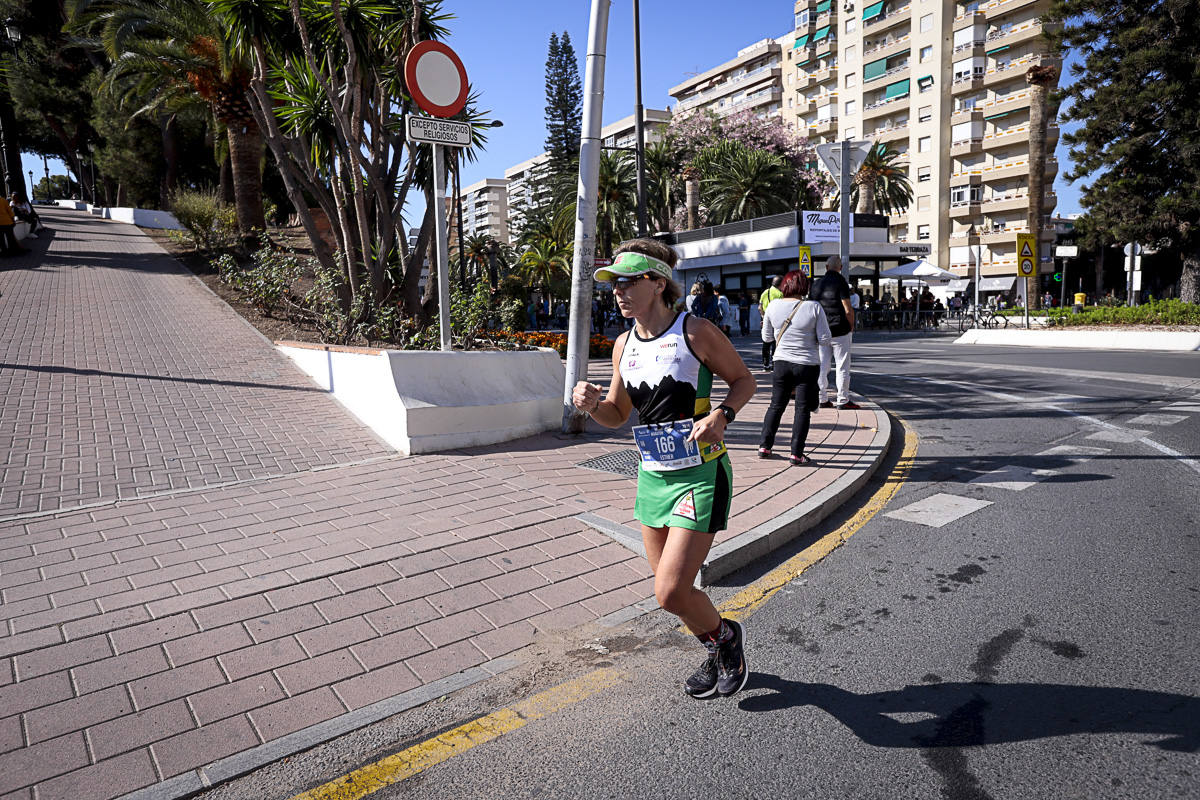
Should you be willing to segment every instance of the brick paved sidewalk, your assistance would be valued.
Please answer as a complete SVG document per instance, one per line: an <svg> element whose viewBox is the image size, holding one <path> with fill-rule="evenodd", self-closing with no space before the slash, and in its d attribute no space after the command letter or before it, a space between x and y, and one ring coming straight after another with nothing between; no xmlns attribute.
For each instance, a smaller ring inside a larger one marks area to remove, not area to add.
<svg viewBox="0 0 1200 800"><path fill-rule="evenodd" d="M4 459L0 524L0 798L109 798L152 785L159 797L179 796L506 668L503 658L548 633L601 618L652 597L652 581L642 559L577 518L587 513L619 525L630 522L633 481L573 465L630 447L627 432L600 432L580 438L545 434L505 445L400 459L373 437L135 228L52 210L53 238L31 242L42 250L2 265L0 309L9 321L0 369L0 458ZM843 475L871 440L874 414L819 412L809 439L821 467L801 469L752 457L766 396L761 393L734 426L735 518L724 540L780 512ZM608 366L595 363L593 375L603 381Z"/></svg>

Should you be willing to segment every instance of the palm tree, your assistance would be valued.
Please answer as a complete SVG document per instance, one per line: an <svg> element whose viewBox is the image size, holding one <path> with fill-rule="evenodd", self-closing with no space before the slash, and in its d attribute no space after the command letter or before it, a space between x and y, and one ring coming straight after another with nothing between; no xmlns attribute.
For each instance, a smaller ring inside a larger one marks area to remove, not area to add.
<svg viewBox="0 0 1200 800"><path fill-rule="evenodd" d="M1026 79L1031 89L1030 116L1030 143L1029 158L1030 170L1027 217L1029 230L1040 254L1045 184L1047 97L1048 89L1056 83L1058 75L1057 67L1051 63L1032 66L1026 73ZM1040 259L1035 257L1035 273L1026 278L1026 296L1031 307L1039 303L1037 271L1040 265Z"/></svg>
<svg viewBox="0 0 1200 800"><path fill-rule="evenodd" d="M888 214L907 210L912 202L913 194L907 171L896 163L901 153L884 143L880 143L872 147L853 179L850 202L856 213L867 214L883 213Z"/></svg>
<svg viewBox="0 0 1200 800"><path fill-rule="evenodd" d="M665 141L656 141L645 147L644 156L646 179L646 199L648 216L653 226L659 231L667 231L671 229L673 178L678 172L675 155Z"/></svg>
<svg viewBox="0 0 1200 800"><path fill-rule="evenodd" d="M710 224L721 224L784 212L791 209L790 199L795 195L795 177L790 166L779 156L764 150L749 148L739 142L730 140L707 148L696 157L695 164L701 174L702 196L706 204Z"/></svg>
<svg viewBox="0 0 1200 800"><path fill-rule="evenodd" d="M611 259L615 243L632 237L635 231L633 220L636 209L636 163L626 152L603 151L600 158L597 211L597 239L600 249L598 255Z"/></svg>
<svg viewBox="0 0 1200 800"><path fill-rule="evenodd" d="M263 212L260 165L264 148L260 132L246 97L252 75L248 64L232 52L224 30L203 0L110 0L103 2L76 0L72 8L72 20L81 30L95 30L112 64L105 83L111 89L123 88L125 100L137 98L145 104L136 113L160 110L191 94L207 103L214 118L226 128L238 226L245 233L266 228Z"/></svg>
<svg viewBox="0 0 1200 800"><path fill-rule="evenodd" d="M572 246L547 237L534 240L523 253L517 263L515 271L530 287L538 287L548 299L555 277L569 277L571 272Z"/></svg>

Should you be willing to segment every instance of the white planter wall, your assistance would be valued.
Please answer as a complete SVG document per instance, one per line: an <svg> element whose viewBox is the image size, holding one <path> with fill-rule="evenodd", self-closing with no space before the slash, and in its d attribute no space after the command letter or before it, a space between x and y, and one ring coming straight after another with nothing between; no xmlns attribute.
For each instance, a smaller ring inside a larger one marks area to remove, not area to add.
<svg viewBox="0 0 1200 800"><path fill-rule="evenodd" d="M457 352L372 350L286 342L277 347L320 385L389 444L404 454L426 453L504 442L560 427L565 370L557 353L550 349L510 352Z"/></svg>

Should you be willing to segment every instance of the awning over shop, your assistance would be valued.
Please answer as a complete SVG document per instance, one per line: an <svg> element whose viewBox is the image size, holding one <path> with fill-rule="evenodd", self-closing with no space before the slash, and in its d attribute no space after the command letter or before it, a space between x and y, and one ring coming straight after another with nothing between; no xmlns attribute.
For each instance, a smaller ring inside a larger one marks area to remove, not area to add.
<svg viewBox="0 0 1200 800"><path fill-rule="evenodd" d="M817 30L813 35L813 42L815 43L824 39L829 35L830 30L830 26L827 25Z"/></svg>
<svg viewBox="0 0 1200 800"><path fill-rule="evenodd" d="M900 97L909 94L910 90L910 80L906 79L889 85L886 87L884 99L888 100Z"/></svg>
<svg viewBox="0 0 1200 800"><path fill-rule="evenodd" d="M823 0L816 5L815 14L821 14L825 12L830 10L831 6L832 0Z"/></svg>
<svg viewBox="0 0 1200 800"><path fill-rule="evenodd" d="M797 38L794 44L793 49L797 49L805 47L808 44L809 36L810 35L806 34L798 38Z"/></svg>
<svg viewBox="0 0 1200 800"><path fill-rule="evenodd" d="M953 292L966 291L972 281L969 279L957 279L949 282L946 286L948 290Z"/></svg>
<svg viewBox="0 0 1200 800"><path fill-rule="evenodd" d="M864 11L863 18L864 21L868 21L878 16L882 13L885 2L881 0L880 1L867 6Z"/></svg>
<svg viewBox="0 0 1200 800"><path fill-rule="evenodd" d="M993 291L1010 291L1016 279L1015 275L1005 277L984 278L980 280L979 287L980 291L984 292Z"/></svg>

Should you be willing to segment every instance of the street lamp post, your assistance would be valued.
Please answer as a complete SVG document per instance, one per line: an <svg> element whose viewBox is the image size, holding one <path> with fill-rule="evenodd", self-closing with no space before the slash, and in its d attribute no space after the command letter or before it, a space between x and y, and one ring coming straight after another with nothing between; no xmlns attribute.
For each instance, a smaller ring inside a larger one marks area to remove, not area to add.
<svg viewBox="0 0 1200 800"><path fill-rule="evenodd" d="M15 132L6 124L6 120L16 123L10 96L5 97L4 108L0 110L0 156L3 160L4 190L6 197L12 192L13 188L10 178L10 144L9 137ZM16 25L13 19L9 18L4 21L4 30L15 57L18 45L22 37L20 28ZM20 179L18 170L16 181ZM4 94L9 94L7 88Z"/></svg>
<svg viewBox="0 0 1200 800"><path fill-rule="evenodd" d="M48 166L47 156L43 154L44 173L46 182L46 201L48 204L54 202L53 194Z"/></svg>
<svg viewBox="0 0 1200 800"><path fill-rule="evenodd" d="M975 227L973 222L970 223L967 231L968 247L970 257L973 262L975 278L974 281L974 298L972 312L973 318L978 319L980 282L980 261L979 256L972 244L972 240L975 236Z"/></svg>
<svg viewBox="0 0 1200 800"><path fill-rule="evenodd" d="M82 181L83 171L84 155L82 151L75 151L76 161L76 180L79 186L79 190L80 200L84 202L88 202L84 185Z"/></svg>
<svg viewBox="0 0 1200 800"><path fill-rule="evenodd" d="M637 234L640 238L648 233L647 220L644 145L644 130L641 77L640 40L640 19L639 0L633 0L634 45L635 63L635 110L637 218Z"/></svg>
<svg viewBox="0 0 1200 800"><path fill-rule="evenodd" d="M35 202L36 198L35 199L34 194L33 171L29 169L28 173L29 177L29 195L28 199L31 205Z"/></svg>

